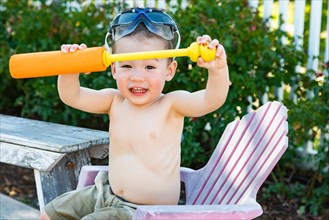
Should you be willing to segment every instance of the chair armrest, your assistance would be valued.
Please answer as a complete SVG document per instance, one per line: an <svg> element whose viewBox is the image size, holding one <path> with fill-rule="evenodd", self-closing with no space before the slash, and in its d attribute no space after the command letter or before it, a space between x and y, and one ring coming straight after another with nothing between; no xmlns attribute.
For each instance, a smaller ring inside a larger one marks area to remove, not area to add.
<svg viewBox="0 0 329 220"><path fill-rule="evenodd" d="M107 165L103 166L99 166L85 165L87 166L83 166L80 172L78 181L77 188L78 189L82 188L86 186L92 185L94 184L94 180L98 173L98 172L103 171L108 171L109 167Z"/></svg>
<svg viewBox="0 0 329 220"><path fill-rule="evenodd" d="M226 205L175 205L147 206L138 206L138 207L134 215L133 220L141 220L139 219L148 220L161 220L176 219L185 220L216 219L251 219L255 218L259 216L263 213L261 206L257 203L255 204Z"/></svg>
<svg viewBox="0 0 329 220"><path fill-rule="evenodd" d="M186 183L191 176L195 173L195 170L194 170L190 168L185 167L181 167L180 170L180 177L181 181L185 182Z"/></svg>

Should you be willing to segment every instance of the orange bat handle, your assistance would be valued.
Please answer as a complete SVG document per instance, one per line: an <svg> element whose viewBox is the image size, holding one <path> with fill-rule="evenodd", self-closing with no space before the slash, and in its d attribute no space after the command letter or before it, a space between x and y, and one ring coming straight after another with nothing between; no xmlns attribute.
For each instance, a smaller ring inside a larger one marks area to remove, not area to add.
<svg viewBox="0 0 329 220"><path fill-rule="evenodd" d="M73 53L64 53L60 51L39 52L35 53L29 53L13 55L9 61L9 69L12 77L17 79L22 78L33 78L38 77L53 76L61 74L77 73L86 72L98 72L106 70L107 66L103 64L102 55L106 48L100 47L93 47L82 50L78 50Z"/></svg>

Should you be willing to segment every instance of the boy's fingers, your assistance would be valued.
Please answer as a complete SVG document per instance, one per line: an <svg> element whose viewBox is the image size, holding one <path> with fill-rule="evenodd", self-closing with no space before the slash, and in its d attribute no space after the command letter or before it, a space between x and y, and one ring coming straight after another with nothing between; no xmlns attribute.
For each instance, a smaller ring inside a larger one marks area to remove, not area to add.
<svg viewBox="0 0 329 220"><path fill-rule="evenodd" d="M197 43L202 44L208 43L211 42L211 37L208 35L205 35L197 37Z"/></svg>
<svg viewBox="0 0 329 220"><path fill-rule="evenodd" d="M212 40L208 46L209 50L210 49L216 48L219 44L219 41L217 39L213 39L215 40Z"/></svg>
<svg viewBox="0 0 329 220"><path fill-rule="evenodd" d="M63 53L67 53L69 49L68 45L64 44L62 45L61 46L61 50Z"/></svg>
<svg viewBox="0 0 329 220"><path fill-rule="evenodd" d="M201 67L203 67L204 63L205 63L202 57L198 57L197 64Z"/></svg>
<svg viewBox="0 0 329 220"><path fill-rule="evenodd" d="M222 58L226 59L226 56L224 47L220 44L219 44L217 48L216 56L218 57L223 56L225 56Z"/></svg>
<svg viewBox="0 0 329 220"><path fill-rule="evenodd" d="M211 37L208 35L203 35L202 38L207 42L211 42Z"/></svg>
<svg viewBox="0 0 329 220"><path fill-rule="evenodd" d="M83 44L80 44L78 48L81 49L86 49L87 48L86 44L82 43Z"/></svg>
<svg viewBox="0 0 329 220"><path fill-rule="evenodd" d="M63 53L74 52L79 49L85 49L87 48L86 44L79 44L81 45L75 44L65 44L61 45L61 50Z"/></svg>
<svg viewBox="0 0 329 220"><path fill-rule="evenodd" d="M77 44L73 44L72 46L71 44L70 51L71 52L75 52L79 47L79 45Z"/></svg>

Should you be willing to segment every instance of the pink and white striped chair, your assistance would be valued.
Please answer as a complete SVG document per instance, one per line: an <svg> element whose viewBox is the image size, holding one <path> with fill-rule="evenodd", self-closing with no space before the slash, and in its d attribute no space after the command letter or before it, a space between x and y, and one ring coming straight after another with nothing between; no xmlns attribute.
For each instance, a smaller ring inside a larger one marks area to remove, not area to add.
<svg viewBox="0 0 329 220"><path fill-rule="evenodd" d="M246 115L240 120L235 120L227 126L214 152L205 167L198 170L194 170L187 168L181 168L181 180L185 183L186 197L186 205L152 205L139 206L136 211L133 219L214 219L251 219L255 218L263 213L261 206L256 201L256 195L260 187L272 170L285 151L288 145L288 140L287 135L288 131L287 114L287 110L280 102L269 102L261 107L256 111ZM85 166L82 169L79 179L78 188L93 184L93 180L100 170L107 170L108 166Z"/></svg>

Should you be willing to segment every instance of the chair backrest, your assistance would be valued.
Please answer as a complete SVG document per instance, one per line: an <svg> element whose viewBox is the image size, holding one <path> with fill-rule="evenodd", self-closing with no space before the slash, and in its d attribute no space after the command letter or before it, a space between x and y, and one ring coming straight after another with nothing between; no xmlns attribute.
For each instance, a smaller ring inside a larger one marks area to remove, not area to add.
<svg viewBox="0 0 329 220"><path fill-rule="evenodd" d="M287 114L287 110L280 102L269 102L261 107L256 111L245 115L241 120L237 120L229 124L226 128L213 154L205 167L195 172L186 184L187 195L186 204L199 205L226 204L242 204L247 202L251 199L255 201L257 193L260 187L272 170L288 146L288 140L287 136L288 131Z"/></svg>

